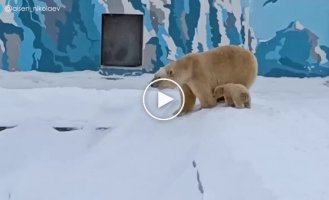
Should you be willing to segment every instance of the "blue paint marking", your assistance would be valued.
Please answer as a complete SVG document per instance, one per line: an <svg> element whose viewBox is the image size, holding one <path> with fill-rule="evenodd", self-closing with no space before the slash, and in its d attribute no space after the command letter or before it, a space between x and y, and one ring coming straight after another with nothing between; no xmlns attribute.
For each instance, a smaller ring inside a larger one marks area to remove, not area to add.
<svg viewBox="0 0 329 200"><path fill-rule="evenodd" d="M282 30L277 32L274 38L266 42L261 42L258 46L256 50L256 56L259 62L259 75L278 77L283 76L300 77L304 77L329 76L329 68L324 64L320 64L318 60L315 60L313 55L315 54L314 49L312 45L316 39L314 35L307 30L294 30L294 23L291 23L288 27Z"/></svg>
<svg viewBox="0 0 329 200"><path fill-rule="evenodd" d="M170 8L169 21L169 33L173 39L177 48L181 48L182 49L184 53L188 53L185 46L186 42L186 38L184 37L181 25L182 24L181 19L182 14L184 11L184 2L180 0L172 0L172 2L170 6L168 4L169 10Z"/></svg>
<svg viewBox="0 0 329 200"><path fill-rule="evenodd" d="M0 22L0 41L1 39L5 47L7 46L7 40L5 36L5 34L17 34L20 38L21 40L25 40L24 39L23 29L12 24L6 23L4 23L1 19ZM7 53L9 52L5 51L3 54L2 61L1 61L3 65L3 69L7 70L9 69L9 65L8 60L9 57Z"/></svg>
<svg viewBox="0 0 329 200"><path fill-rule="evenodd" d="M168 52L169 54L166 42L163 37L163 35L166 35L166 33L165 29L163 25L159 25L158 28L157 36L159 39L159 44L161 47L161 55L157 55L157 57L159 57L161 61L162 65L164 65L168 63L169 62L167 58L168 56ZM156 68L161 67L163 66L156 66Z"/></svg>
<svg viewBox="0 0 329 200"><path fill-rule="evenodd" d="M188 37L189 37L186 45L187 47L187 52L191 52L192 50L192 46L195 34L195 30L197 29L198 23L200 16L200 4L199 0L193 0L195 1L190 1L189 7L193 8L193 10L192 8L188 14L187 12L185 19L187 24L188 30Z"/></svg>
<svg viewBox="0 0 329 200"><path fill-rule="evenodd" d="M8 56L7 53L8 52L4 52L2 60L3 68L5 70L9 70Z"/></svg>
<svg viewBox="0 0 329 200"><path fill-rule="evenodd" d="M151 19L150 11L145 11L144 14L144 25L148 31L151 31L153 28L152 24Z"/></svg>
<svg viewBox="0 0 329 200"><path fill-rule="evenodd" d="M210 30L209 34L211 34L211 37L212 45L208 47L210 48L214 47L218 47L218 45L221 41L221 35L219 29L219 25L217 17L217 11L218 11L213 4L213 2L212 0L208 0L209 4L210 4L209 11L209 26Z"/></svg>
<svg viewBox="0 0 329 200"><path fill-rule="evenodd" d="M141 0L128 0L136 10L138 10L144 13L145 11L145 9L146 5L144 4L142 4Z"/></svg>
<svg viewBox="0 0 329 200"><path fill-rule="evenodd" d="M54 62L54 57L53 53L50 49L46 47L42 41L42 36L43 32L38 15L32 12L19 12L19 16L22 22L25 26L30 28L33 32L35 36L34 45L35 49L40 49L42 53L41 54L39 61L38 59L38 64L37 64L33 66L38 66L38 70L40 71L51 72L60 72L62 71L61 67ZM35 5L33 1L31 0L23 0L22 2L22 6L25 7L29 6L33 7Z"/></svg>
<svg viewBox="0 0 329 200"><path fill-rule="evenodd" d="M240 32L240 33L242 41L242 44L244 44L246 40L245 27L243 24ZM240 20L242 21L246 20L244 18L244 15L241 15Z"/></svg>
<svg viewBox="0 0 329 200"><path fill-rule="evenodd" d="M240 35L237 29L234 25L236 21L236 19L233 13L227 12L223 12L227 14L227 19L225 21L224 26L226 27L226 31L227 35L230 40L230 44L237 45L241 44L240 37Z"/></svg>
<svg viewBox="0 0 329 200"><path fill-rule="evenodd" d="M203 45L200 43L198 43L198 50L199 52L203 52L204 50Z"/></svg>
<svg viewBox="0 0 329 200"><path fill-rule="evenodd" d="M207 44L206 46L210 49L214 47L212 43L212 39L211 41L212 35L211 28L209 20L210 17L208 13L207 15L206 22L206 30L207 28L206 35L206 40Z"/></svg>
<svg viewBox="0 0 329 200"><path fill-rule="evenodd" d="M153 72L157 72L160 67L164 66L164 64L161 60L162 55L164 54L163 49L161 46L159 39L160 38L155 37L153 37L146 43L148 44L152 44L156 46L156 60L153 60L151 61L154 67L152 71Z"/></svg>

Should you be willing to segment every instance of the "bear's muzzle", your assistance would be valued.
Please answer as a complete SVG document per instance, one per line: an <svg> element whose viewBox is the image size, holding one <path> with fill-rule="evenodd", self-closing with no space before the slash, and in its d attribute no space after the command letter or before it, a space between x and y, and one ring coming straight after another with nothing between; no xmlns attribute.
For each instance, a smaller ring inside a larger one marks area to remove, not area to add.
<svg viewBox="0 0 329 200"><path fill-rule="evenodd" d="M160 87L159 86L159 82L153 82L155 83L151 84L151 87L156 88ZM150 81L152 82L160 78L155 77Z"/></svg>

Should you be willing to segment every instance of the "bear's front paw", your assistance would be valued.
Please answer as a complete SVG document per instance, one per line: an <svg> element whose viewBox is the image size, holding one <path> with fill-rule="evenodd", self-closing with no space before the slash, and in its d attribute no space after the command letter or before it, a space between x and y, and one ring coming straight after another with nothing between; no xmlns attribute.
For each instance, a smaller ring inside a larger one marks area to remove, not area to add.
<svg viewBox="0 0 329 200"><path fill-rule="evenodd" d="M206 109L215 107L217 104L217 102L213 103L205 103L201 105L201 108Z"/></svg>

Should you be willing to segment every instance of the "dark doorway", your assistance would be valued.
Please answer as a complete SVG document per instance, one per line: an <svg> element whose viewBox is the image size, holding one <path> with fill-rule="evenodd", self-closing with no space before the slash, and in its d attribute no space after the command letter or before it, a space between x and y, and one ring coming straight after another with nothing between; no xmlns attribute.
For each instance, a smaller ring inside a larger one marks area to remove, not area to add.
<svg viewBox="0 0 329 200"><path fill-rule="evenodd" d="M143 15L127 14L102 14L102 41L101 64L104 66L119 66L134 67L142 65L142 57L143 35Z"/></svg>

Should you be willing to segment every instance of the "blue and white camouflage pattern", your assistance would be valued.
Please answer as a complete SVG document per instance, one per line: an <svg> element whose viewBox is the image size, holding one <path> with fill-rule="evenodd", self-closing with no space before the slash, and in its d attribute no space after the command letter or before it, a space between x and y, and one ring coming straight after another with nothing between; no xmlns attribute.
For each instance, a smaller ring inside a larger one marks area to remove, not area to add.
<svg viewBox="0 0 329 200"><path fill-rule="evenodd" d="M253 28L253 22L261 20L253 15L255 2L248 0L111 0L0 0L0 69L12 71L23 71L36 70L46 72L56 72L100 69L101 21L101 14L107 13L144 14L143 72L154 72L171 61L177 59L190 52L200 52L216 47L229 44L239 45L254 52L259 62L259 74L266 76L291 76L296 77L329 76L329 44L319 44L328 39L319 40L318 35L302 25L303 21L282 21L282 28L273 33L273 37L265 39L257 36L257 28ZM281 1L259 1L264 7L256 9L269 9L275 5L280 5ZM118 73L129 75L130 72L118 69ZM323 25L329 24L329 19L322 19ZM314 2L325 2L325 0L315 0ZM266 22L271 23L269 19L262 19Z"/></svg>

